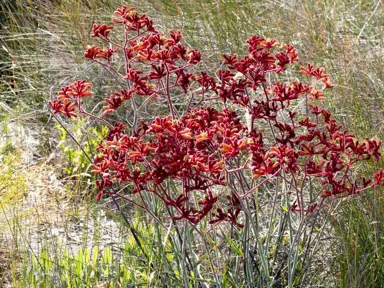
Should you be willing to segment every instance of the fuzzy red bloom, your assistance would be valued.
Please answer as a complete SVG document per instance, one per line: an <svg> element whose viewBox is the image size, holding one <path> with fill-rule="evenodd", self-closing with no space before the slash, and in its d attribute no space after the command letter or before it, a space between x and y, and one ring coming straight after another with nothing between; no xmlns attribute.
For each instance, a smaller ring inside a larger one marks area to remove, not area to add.
<svg viewBox="0 0 384 288"><path fill-rule="evenodd" d="M99 58L110 59L112 56L114 52L114 50L110 48L107 48L103 49L97 46L88 47L84 54L85 58L88 58L93 60Z"/></svg>
<svg viewBox="0 0 384 288"><path fill-rule="evenodd" d="M113 94L108 97L110 98L105 98L105 102L106 101L108 105L103 107L104 111L104 114L107 114L112 112L116 110L121 106L124 101L130 99L131 97L132 92L130 92L124 89L123 88L120 92L116 92Z"/></svg>
<svg viewBox="0 0 384 288"><path fill-rule="evenodd" d="M64 114L68 117L70 118L72 117L76 118L77 116L77 114L75 112L77 105L75 102L72 102L68 99L61 100L57 99L58 100L50 101L48 102L49 106L53 109L54 113L60 113Z"/></svg>
<svg viewBox="0 0 384 288"><path fill-rule="evenodd" d="M384 171L381 167L380 169L377 173L373 174L373 176L375 180L375 183L374 181L373 186L377 186L383 183L384 183Z"/></svg>
<svg viewBox="0 0 384 288"><path fill-rule="evenodd" d="M92 33L91 37L100 37L100 35L106 38L108 38L108 35L113 28L114 27L106 24L94 24L92 29L93 31L93 35Z"/></svg>
<svg viewBox="0 0 384 288"><path fill-rule="evenodd" d="M312 90L311 93L310 93L308 98L310 99L321 100L325 100L324 93L317 90Z"/></svg>
<svg viewBox="0 0 384 288"><path fill-rule="evenodd" d="M187 55L188 63L192 64L196 64L201 61L201 56L200 52L199 52L196 50L191 50Z"/></svg>
<svg viewBox="0 0 384 288"><path fill-rule="evenodd" d="M84 97L93 96L93 92L90 91L91 87L92 89L92 84L87 82L84 80L78 80L69 85L73 97L81 98Z"/></svg>
<svg viewBox="0 0 384 288"><path fill-rule="evenodd" d="M61 100L57 99L53 100L55 101L48 101L48 104L52 109L54 113L60 113L62 111L63 103Z"/></svg>

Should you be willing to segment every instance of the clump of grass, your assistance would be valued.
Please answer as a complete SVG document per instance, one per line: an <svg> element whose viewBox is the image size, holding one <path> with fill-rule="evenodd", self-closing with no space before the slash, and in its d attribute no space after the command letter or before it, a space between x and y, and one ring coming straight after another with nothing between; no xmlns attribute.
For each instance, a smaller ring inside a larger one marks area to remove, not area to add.
<svg viewBox="0 0 384 288"><path fill-rule="evenodd" d="M21 164L20 152L16 150L9 144L2 148L0 164L0 239L2 239L2 243L8 241L10 234L15 236L15 230L9 229L13 218L3 216L13 210L12 208L23 198L26 188L25 178L23 174L19 173L18 174ZM0 245L0 257L1 261L0 270L0 286L10 280L13 259L17 256L16 250L12 249L7 245Z"/></svg>
<svg viewBox="0 0 384 288"><path fill-rule="evenodd" d="M50 88L60 86L59 81L66 80L81 74L86 67L82 65L83 61L81 52L88 43L90 28L87 24L100 19L95 16L99 8L108 9L110 1L96 1L92 0L84 1L24 1L18 0L16 1L5 1L0 4L2 15L1 21L0 54L2 74L0 78L0 84L3 90L2 100L11 105L17 104L20 110L27 112L35 112L35 119L39 116L38 112L43 110L44 102L49 98ZM46 116L41 119L46 121Z"/></svg>
<svg viewBox="0 0 384 288"><path fill-rule="evenodd" d="M379 264L384 260L384 254L383 250L384 240L382 233L384 226L383 195L382 191L376 191L373 193L367 193L362 199L350 201L346 204L340 210L332 219L332 224L335 229L337 240L337 244L333 249L335 257L333 267L334 281L335 287L380 287L384 281L384 273L383 266Z"/></svg>

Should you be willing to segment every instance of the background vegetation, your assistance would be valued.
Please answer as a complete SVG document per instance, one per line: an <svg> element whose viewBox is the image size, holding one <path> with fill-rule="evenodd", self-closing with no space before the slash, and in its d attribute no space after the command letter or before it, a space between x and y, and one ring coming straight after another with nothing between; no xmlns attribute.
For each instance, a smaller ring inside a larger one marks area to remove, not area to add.
<svg viewBox="0 0 384 288"><path fill-rule="evenodd" d="M0 3L0 117L1 121L0 154L0 286L23 287L112 287L158 286L167 281L168 287L177 287L185 285L182 274L186 264L179 260L183 250L176 234L170 237L136 210L129 222L124 221L112 203L95 204L92 178L89 174L89 163L62 129L56 129L45 105L51 92L78 78L90 77L100 98L109 90L109 83L103 72L85 62L82 56L85 47L92 42L89 37L93 23L109 22L112 11L122 3L114 0L18 0L6 1ZM379 0L329 0L325 1L303 0L264 1L244 0L221 0L157 1L124 1L150 15L164 31L178 28L184 31L186 44L202 51L208 67L217 67L220 53L243 53L245 41L252 33L294 44L299 51L302 63L312 63L325 67L336 85L325 103L349 129L358 135L383 139L384 103L384 69L382 63L384 55L384 3ZM310 281L324 287L384 287L384 191L378 190L339 203L329 216L329 223L320 238L325 238L330 254L313 259L317 267L330 267L326 277L319 272L320 278ZM223 287L238 287L238 259L242 257L241 241L228 237L204 244L206 249L216 249L217 255L237 255L227 259L220 282ZM82 129L79 123L66 123L81 144L91 150L106 131L99 129ZM200 267L210 266L206 250L200 248L201 255L192 258L195 276L190 285L213 285L214 275L200 271ZM131 231L139 234L142 247L138 246ZM299 276L292 286L303 287ZM368 173L376 167L362 167L361 171ZM232 253L222 251L220 244Z"/></svg>

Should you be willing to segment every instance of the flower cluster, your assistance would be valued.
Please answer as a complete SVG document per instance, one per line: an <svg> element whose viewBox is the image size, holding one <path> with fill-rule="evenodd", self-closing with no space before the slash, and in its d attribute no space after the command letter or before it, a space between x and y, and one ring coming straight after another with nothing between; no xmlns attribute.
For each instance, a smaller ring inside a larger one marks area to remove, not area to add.
<svg viewBox="0 0 384 288"><path fill-rule="evenodd" d="M262 185L278 177L290 182L293 194L290 210L309 214L319 210L324 199L335 199L356 194L384 183L384 170L374 174L372 179L355 179L352 173L361 162L373 159L379 161L381 141L374 139L359 140L337 123L330 113L317 105L318 101L325 99L326 91L332 87L329 77L321 67L308 66L300 69L300 73L312 77L311 85L297 81L289 82L278 82L276 75L284 73L288 66L298 61L297 50L291 45L281 45L275 40L253 36L248 39L248 51L245 56L225 55L217 73L195 72L202 55L196 50L190 50L181 44L182 34L171 30L167 36L155 30L152 21L144 14L140 16L135 9L123 6L115 11L113 22L124 27L124 40L121 45L110 38L110 32L115 28L106 24L94 24L92 37L97 37L106 42L110 48L91 47L86 50L85 57L100 64L126 83L126 87L108 97L100 119L118 109L128 99L134 108L138 97L155 98L161 103L167 103L169 115L164 117L157 116L151 121L141 121L139 129L132 123L130 135L126 124L116 123L107 138L98 145L92 172L100 176L96 183L99 191L98 199L107 194L113 194L144 209L149 209L144 201L143 193L152 193L175 211L174 220L185 219L196 224L206 216L212 224L228 221L242 228L239 216L243 210L243 201ZM81 80L63 88L59 93L58 99L48 102L54 113L61 113L73 118L82 113L92 116L82 108L81 97L92 96L91 84ZM310 178L323 189L311 201L304 195ZM110 60L115 53L121 53L125 62L125 70L123 74L113 66Z"/></svg>
<svg viewBox="0 0 384 288"><path fill-rule="evenodd" d="M93 92L90 91L92 84L88 83L84 80L78 80L73 83L61 89L61 90L58 94L58 98L52 101L47 102L55 113L60 113L64 114L68 117L77 117L76 111L81 112L83 111L81 107L81 98L89 96L93 96Z"/></svg>

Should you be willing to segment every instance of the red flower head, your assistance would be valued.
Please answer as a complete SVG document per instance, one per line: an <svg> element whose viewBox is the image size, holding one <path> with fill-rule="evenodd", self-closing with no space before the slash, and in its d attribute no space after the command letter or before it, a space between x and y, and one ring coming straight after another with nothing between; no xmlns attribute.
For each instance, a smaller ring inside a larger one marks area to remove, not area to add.
<svg viewBox="0 0 384 288"><path fill-rule="evenodd" d="M102 36L106 38L108 38L108 35L113 28L114 27L106 24L94 24L93 27L93 35L92 33L91 37L98 37Z"/></svg>
<svg viewBox="0 0 384 288"><path fill-rule="evenodd" d="M71 93L73 97L81 98L84 97L93 96L93 92L90 91L92 84L87 82L84 80L78 80L74 82L68 87L71 89Z"/></svg>
<svg viewBox="0 0 384 288"><path fill-rule="evenodd" d="M88 58L94 60L98 58L110 59L114 53L116 51L112 50L114 49L108 48L103 49L97 46L88 47L84 54L85 58Z"/></svg>

